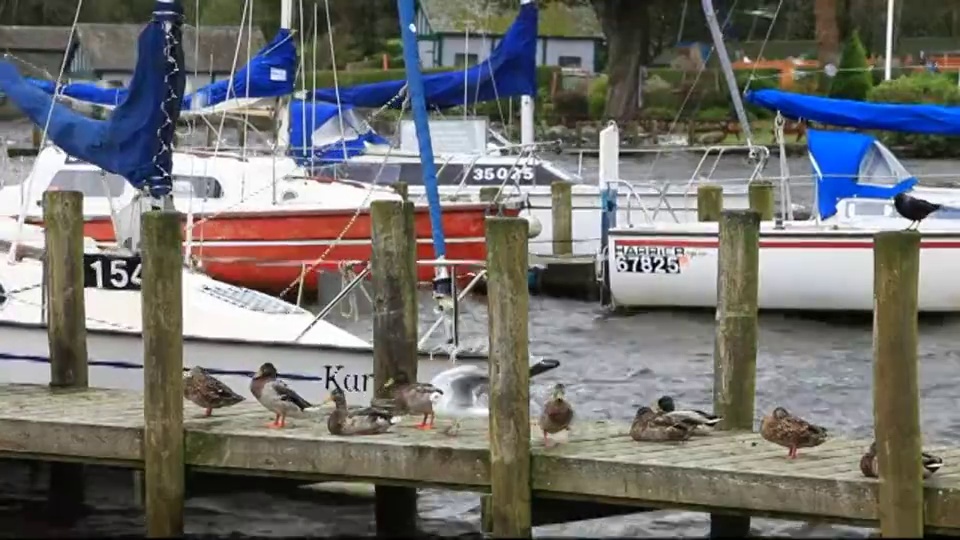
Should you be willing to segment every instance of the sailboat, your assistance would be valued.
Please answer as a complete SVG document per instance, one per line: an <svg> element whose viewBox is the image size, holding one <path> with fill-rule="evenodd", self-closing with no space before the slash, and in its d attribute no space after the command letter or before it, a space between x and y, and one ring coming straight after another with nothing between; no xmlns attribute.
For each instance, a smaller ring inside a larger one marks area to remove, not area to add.
<svg viewBox="0 0 960 540"><path fill-rule="evenodd" d="M187 364L204 366L239 391L248 387L250 378L262 362L273 361L308 400L319 400L336 387L351 394L351 399L366 401L373 395L373 352L370 344L290 303L262 293L222 282L186 267L183 272L184 357ZM139 190L141 198L129 208L136 211L135 223L144 207L172 207L172 126L180 112L180 97L183 91L183 54L179 38L182 15L181 0L156 0L153 16L140 35L136 71L127 97L117 105L107 120L95 120L70 110L21 77L10 63L0 62L0 91L24 110L36 126L50 125L46 132L56 145L72 156L120 176ZM40 228L0 218L0 249L7 261L0 268L0 382L45 384L49 379L49 348L45 315L46 298L42 276L43 233ZM141 304L138 263L132 268L109 264L109 275L98 274L87 257L94 277L85 287L90 384L97 387L143 389L142 363ZM451 366L448 354L421 352L418 371L429 379ZM110 257L122 248L105 251L91 238L85 239L85 254ZM118 237L129 240L136 251L136 230L117 223ZM458 362L486 363L486 355L459 354ZM546 370L560 365L554 360L540 360Z"/></svg>
<svg viewBox="0 0 960 540"><path fill-rule="evenodd" d="M216 279L274 294L300 291L307 294L317 289L320 271L337 271L342 265L366 262L371 254L369 203L375 200L400 198L388 185L363 185L342 181L318 181L289 157L230 152L175 150L173 154L173 206L184 215L185 251L191 263ZM25 215L27 224L42 225L41 193L48 189L78 189L84 193L85 234L101 242L114 242L117 237L114 225L117 209L128 206L137 191L120 177L88 161L78 160L55 146L47 146L39 154L24 185L0 190L0 215ZM297 55L291 34L292 0L283 0L281 12L284 23L279 33L228 80L214 82L182 98L183 117L277 107L277 100L293 94ZM484 220L491 207L479 202L436 202L442 206L439 223L450 241L449 259L476 261L485 259ZM48 94L113 108L129 95L129 89L103 89L88 83L55 84L30 79L29 83ZM415 221L419 260L434 259L430 204L415 204ZM301 114L304 103L295 99L289 108L280 106L281 130ZM429 264L418 265L419 279L430 282L435 272ZM501 210L506 215L519 215L520 202L507 200ZM471 269L461 265L461 273Z"/></svg>
<svg viewBox="0 0 960 540"><path fill-rule="evenodd" d="M894 154L872 135L852 132L807 129L808 149L815 189L815 213L811 219L762 222L760 232L759 309L822 311L869 311L873 309L873 236L878 231L903 229L911 223L897 215L891 198L902 192L954 206L960 204L960 190L921 187ZM717 297L718 224L714 223L665 224L640 223L610 227L608 241L609 289L613 307L716 307ZM884 130L960 136L960 108L929 105L879 104L827 98L766 89L747 93L746 101L778 112L778 123L783 117L865 130ZM960 287L955 278L960 267L960 212L944 209L921 223L919 310L923 312L960 312ZM711 0L702 0L709 23L716 25ZM735 82L729 87L736 104L743 109ZM732 80L732 72L721 53L721 64ZM790 178L790 170L783 169L780 177ZM718 49L724 44L714 36Z"/></svg>

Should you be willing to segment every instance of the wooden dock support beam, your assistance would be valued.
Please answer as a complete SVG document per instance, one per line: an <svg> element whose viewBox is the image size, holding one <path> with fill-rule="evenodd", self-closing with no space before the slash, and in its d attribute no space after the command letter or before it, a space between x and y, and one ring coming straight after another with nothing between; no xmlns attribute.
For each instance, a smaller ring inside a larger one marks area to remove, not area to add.
<svg viewBox="0 0 960 540"><path fill-rule="evenodd" d="M531 499L528 322L529 311L527 222L522 218L498 218L486 219L486 241L487 245L490 396L490 411L489 415L491 488L490 519L493 536L499 538L530 538L532 526Z"/></svg>
<svg viewBox="0 0 960 540"><path fill-rule="evenodd" d="M185 484L183 412L183 352L182 257L181 253L182 233L179 213L170 211L151 211L142 215L142 320L144 351L144 476L147 538L183 536Z"/></svg>
<svg viewBox="0 0 960 540"><path fill-rule="evenodd" d="M552 201L551 205L552 225L553 255L572 255L573 251L572 210L572 183L564 181L556 181L551 184L551 191Z"/></svg>
<svg viewBox="0 0 960 540"><path fill-rule="evenodd" d="M716 222L720 220L721 214L723 207L723 191L722 186L715 184L700 184L697 190L697 209L698 221L703 222Z"/></svg>
<svg viewBox="0 0 960 540"><path fill-rule="evenodd" d="M752 210L731 210L722 212L719 226L717 319L714 358L714 412L722 417L721 430L752 430L754 421L758 324L759 227L760 214ZM750 531L750 517L711 514L711 537L745 537Z"/></svg>
<svg viewBox="0 0 960 540"><path fill-rule="evenodd" d="M48 342L51 365L51 388L88 388L88 366L83 258L83 194L76 191L46 191L43 195L43 208L45 227L45 278ZM82 464L52 463L49 470L49 483L48 500L50 516L60 523L69 523L81 516L84 503L84 468Z"/></svg>
<svg viewBox="0 0 960 540"><path fill-rule="evenodd" d="M881 535L885 537L920 538L924 532L924 501L921 459L922 437L920 427L918 376L918 289L920 262L920 234L914 231L887 231L877 233L874 238L874 287L875 301L873 335L874 351L874 411L876 444L880 468L879 509Z"/></svg>
<svg viewBox="0 0 960 540"><path fill-rule="evenodd" d="M417 381L417 360L418 317L414 215L414 205L409 202L379 200L371 203L372 233L371 274L374 298L373 329L375 397L388 397L391 393L382 386L400 371L405 371L411 381ZM376 485L375 490L375 510L377 535L389 537L411 537L417 535L417 492L416 488Z"/></svg>
<svg viewBox="0 0 960 540"><path fill-rule="evenodd" d="M748 193L749 207L760 214L761 221L770 221L774 219L775 209L775 196L774 185L771 181L765 180L759 180L749 184Z"/></svg>

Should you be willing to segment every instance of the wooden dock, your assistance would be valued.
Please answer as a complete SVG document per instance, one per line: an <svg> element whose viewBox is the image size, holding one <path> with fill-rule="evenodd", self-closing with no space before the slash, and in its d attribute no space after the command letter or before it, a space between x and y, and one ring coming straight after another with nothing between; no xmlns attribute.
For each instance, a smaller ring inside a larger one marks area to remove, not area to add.
<svg viewBox="0 0 960 540"><path fill-rule="evenodd" d="M683 443L638 443L629 438L627 422L581 420L568 440L546 449L535 436L531 447L531 485L537 497L795 519L806 519L869 526L878 523L878 481L862 477L857 464L869 441L834 438L818 448L802 450L797 460L788 460L784 448L764 442L757 433L720 432ZM195 406L185 402L185 463L192 470L243 475L285 477L314 481L344 480L489 493L490 479L489 443L486 419L464 422L457 437L441 433L447 422L442 417L433 433L414 429L410 421L381 436L339 437L327 433L324 412L315 417L292 420L287 429L267 429L271 416L257 404L247 402L203 419ZM54 389L38 385L0 385L0 457L55 460L143 468L143 398L138 392L98 389ZM944 458L946 466L924 484L925 526L943 532L960 530L960 448L928 447Z"/></svg>

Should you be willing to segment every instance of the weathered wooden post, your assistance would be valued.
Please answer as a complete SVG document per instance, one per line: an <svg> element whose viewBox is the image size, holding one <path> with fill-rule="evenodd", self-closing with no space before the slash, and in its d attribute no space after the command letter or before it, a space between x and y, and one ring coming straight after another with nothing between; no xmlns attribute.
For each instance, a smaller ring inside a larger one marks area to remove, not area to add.
<svg viewBox="0 0 960 540"><path fill-rule="evenodd" d="M390 391L382 386L400 371L404 371L412 381L417 381L417 361L418 313L416 291L416 266L414 218L414 204L409 202L379 200L371 203L372 233L371 275L374 299L373 306L374 384L376 397L389 397ZM417 492L415 488L375 485L375 506L377 536L411 537L417 534Z"/></svg>
<svg viewBox="0 0 960 540"><path fill-rule="evenodd" d="M572 183L563 181L556 181L551 184L551 193L552 197L551 210L552 217L553 255L572 255L573 251L572 212Z"/></svg>
<svg viewBox="0 0 960 540"><path fill-rule="evenodd" d="M698 221L703 222L715 222L720 220L723 204L723 193L722 186L714 184L702 184L698 186L697 195L697 209Z"/></svg>
<svg viewBox="0 0 960 540"><path fill-rule="evenodd" d="M722 211L719 227L717 313L714 359L714 412L722 417L721 430L753 430L758 328L759 225L761 216L753 210ZM746 536L750 531L750 517L711 514L711 537Z"/></svg>
<svg viewBox="0 0 960 540"><path fill-rule="evenodd" d="M886 231L877 233L874 238L874 316L873 333L874 355L874 402L875 436L880 471L879 488L879 511L882 537L921 538L924 532L924 509L918 379L918 289L920 262L920 234L914 231Z"/></svg>
<svg viewBox="0 0 960 540"><path fill-rule="evenodd" d="M39 151L41 147L43 140L43 130L38 127L33 127L31 133L31 140L33 148Z"/></svg>
<svg viewBox="0 0 960 540"><path fill-rule="evenodd" d="M43 196L43 208L45 228L45 249L44 260L48 341L51 366L51 388L86 388L88 384L88 369L83 258L83 194L76 191L46 191ZM80 515L84 502L84 469L82 464L52 463L50 467L48 501L52 515L60 522L69 522Z"/></svg>
<svg viewBox="0 0 960 540"><path fill-rule="evenodd" d="M749 184L748 193L749 207L760 214L761 221L770 221L774 219L775 209L775 194L774 185L771 181L765 180L759 180Z"/></svg>
<svg viewBox="0 0 960 540"><path fill-rule="evenodd" d="M527 221L522 218L497 218L486 219L486 240L487 244L490 399L489 430L490 438L491 496L490 511L493 536L500 538L529 538L531 534L530 439L528 326L529 294L527 281L528 263Z"/></svg>
<svg viewBox="0 0 960 540"><path fill-rule="evenodd" d="M142 320L144 351L144 476L147 537L182 536L185 488L183 413L183 381L182 233L179 213L170 211L151 211L142 215Z"/></svg>

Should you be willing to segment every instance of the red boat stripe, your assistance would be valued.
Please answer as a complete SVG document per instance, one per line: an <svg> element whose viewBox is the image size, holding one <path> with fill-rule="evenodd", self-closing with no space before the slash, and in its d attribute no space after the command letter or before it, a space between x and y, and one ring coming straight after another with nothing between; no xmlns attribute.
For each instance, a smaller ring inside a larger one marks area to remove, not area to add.
<svg viewBox="0 0 960 540"><path fill-rule="evenodd" d="M872 249L874 245L873 241L823 240L760 240L760 247L772 249L850 249L855 248ZM710 248L717 248L718 240L677 240L660 238L652 239L614 239L615 245L632 246L667 247ZM921 247L925 249L960 249L960 240L954 241L936 241L930 240L921 242Z"/></svg>

